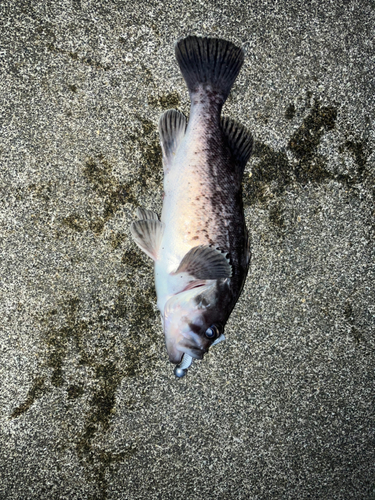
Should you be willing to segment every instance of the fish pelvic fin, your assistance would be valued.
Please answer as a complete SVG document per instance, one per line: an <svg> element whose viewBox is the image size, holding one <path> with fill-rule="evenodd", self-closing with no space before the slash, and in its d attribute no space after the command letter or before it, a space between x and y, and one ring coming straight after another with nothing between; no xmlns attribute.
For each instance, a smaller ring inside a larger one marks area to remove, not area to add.
<svg viewBox="0 0 375 500"><path fill-rule="evenodd" d="M244 61L244 55L243 50L232 43L223 39L192 36L189 36L178 41L175 46L175 55L181 71L189 89L190 94L194 94L202 87L215 92L221 99L221 103L224 103L229 94L231 88L240 70Z"/></svg>
<svg viewBox="0 0 375 500"><path fill-rule="evenodd" d="M240 180L242 181L243 173L246 165L251 155L253 147L253 138L250 132L242 125L227 117L222 117L221 122L221 126L223 133L226 138L239 175Z"/></svg>
<svg viewBox="0 0 375 500"><path fill-rule="evenodd" d="M182 273L186 273L198 280L215 280L223 278L228 278L232 276L232 267L229 262L224 253L212 247L202 245L193 248L184 256L177 270L174 274L178 275Z"/></svg>
<svg viewBox="0 0 375 500"><path fill-rule="evenodd" d="M163 156L163 164L165 171L169 166L177 150L179 145L185 134L187 123L185 116L177 110L167 110L160 118L158 127Z"/></svg>
<svg viewBox="0 0 375 500"><path fill-rule="evenodd" d="M150 257L155 261L158 259L158 254L164 230L164 224L158 220L152 219L142 219L132 223L130 227L131 234L136 244Z"/></svg>

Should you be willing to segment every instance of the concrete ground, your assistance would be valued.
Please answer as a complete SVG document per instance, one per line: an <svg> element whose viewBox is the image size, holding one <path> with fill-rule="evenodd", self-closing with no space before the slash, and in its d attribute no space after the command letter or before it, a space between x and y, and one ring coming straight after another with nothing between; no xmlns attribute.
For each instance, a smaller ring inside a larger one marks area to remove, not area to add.
<svg viewBox="0 0 375 500"><path fill-rule="evenodd" d="M182 0L178 2L116 0L7 1L0 5L0 115L1 352L0 499L306 499L375 500L374 385L374 76L375 4L368 0L307 1ZM186 34L221 36L245 47L246 61L223 112L247 126L254 134L255 148L245 172L244 197L246 220L251 234L253 258L244 290L226 328L227 341L218 345L200 362L196 362L184 379L177 380L168 361L156 308L151 262L136 248L128 233L138 205L160 212L162 201L162 166L156 125L161 112L172 107L189 114L188 93L174 57L173 42Z"/></svg>

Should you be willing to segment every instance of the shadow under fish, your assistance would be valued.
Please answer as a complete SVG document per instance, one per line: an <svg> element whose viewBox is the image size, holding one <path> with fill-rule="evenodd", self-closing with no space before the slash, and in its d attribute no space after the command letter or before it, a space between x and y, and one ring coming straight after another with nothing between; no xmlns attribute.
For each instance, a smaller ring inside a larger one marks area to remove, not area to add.
<svg viewBox="0 0 375 500"><path fill-rule="evenodd" d="M189 90L191 102L190 118L188 122L183 114L175 110L169 110L162 115L159 122L159 131L163 155L164 195L161 221L155 213L145 209L137 209L138 221L133 222L130 229L135 242L155 263L155 281L158 308L160 312L169 360L177 366L174 372L177 377L183 377L194 359L202 359L210 347L224 340L224 327L241 293L246 277L251 256L248 232L245 223L242 198L242 179L245 166L251 154L253 142L251 134L241 125L228 118L221 117L221 109L242 66L244 59L243 51L232 43L221 39L190 36L177 42L175 48L176 58Z"/></svg>

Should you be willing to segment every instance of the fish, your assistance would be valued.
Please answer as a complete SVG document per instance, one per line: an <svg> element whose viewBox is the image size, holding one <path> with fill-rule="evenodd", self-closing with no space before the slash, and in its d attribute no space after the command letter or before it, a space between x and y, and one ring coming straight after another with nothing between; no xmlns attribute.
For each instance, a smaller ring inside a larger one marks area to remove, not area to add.
<svg viewBox="0 0 375 500"><path fill-rule="evenodd" d="M144 208L137 208L137 220L131 223L130 231L135 243L153 260L157 305L161 319L169 361L175 365L174 374L180 378L185 376L194 359L202 359L210 348L225 339L224 328L244 286L251 258L249 233L245 223L242 194L242 182L245 166L252 152L253 140L251 133L243 126L230 118L221 116L221 111L244 62L244 51L231 42L220 38L190 36L175 42L175 57L188 88L191 103L189 120L178 110L169 109L160 118L158 127L161 145L164 177L163 207L160 220L156 213Z"/></svg>

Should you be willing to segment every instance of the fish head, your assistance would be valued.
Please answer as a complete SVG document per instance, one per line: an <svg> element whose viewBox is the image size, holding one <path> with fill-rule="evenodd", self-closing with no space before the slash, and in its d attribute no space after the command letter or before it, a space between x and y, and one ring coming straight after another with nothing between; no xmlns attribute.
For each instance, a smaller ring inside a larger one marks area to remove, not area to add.
<svg viewBox="0 0 375 500"><path fill-rule="evenodd" d="M218 291L215 283L201 286L178 293L170 298L165 304L164 313L162 320L167 350L170 362L178 365L181 361L183 354L187 354L196 359L202 359L204 355L215 341L223 332L223 309L219 308Z"/></svg>

